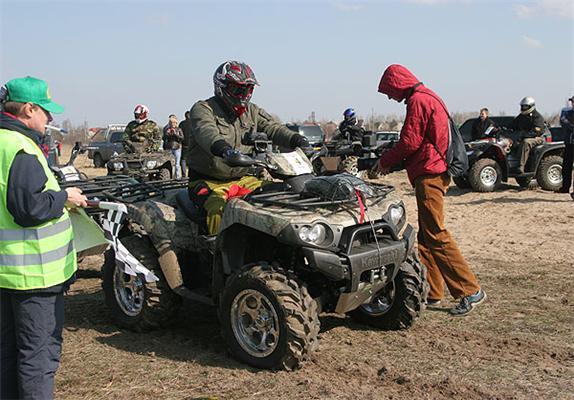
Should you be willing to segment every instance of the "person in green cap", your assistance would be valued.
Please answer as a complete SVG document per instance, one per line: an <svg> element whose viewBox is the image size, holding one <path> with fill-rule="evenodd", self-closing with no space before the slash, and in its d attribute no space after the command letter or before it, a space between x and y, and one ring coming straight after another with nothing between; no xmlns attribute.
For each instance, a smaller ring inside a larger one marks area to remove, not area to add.
<svg viewBox="0 0 574 400"><path fill-rule="evenodd" d="M58 367L61 352L64 311L63 294L74 280L77 267L72 228L66 207L86 206L86 198L78 188L60 189L39 146L47 123L52 120L51 113L63 113L63 107L53 102L45 81L30 76L11 80L0 90L0 220L0 399L53 399L54 377Z"/></svg>

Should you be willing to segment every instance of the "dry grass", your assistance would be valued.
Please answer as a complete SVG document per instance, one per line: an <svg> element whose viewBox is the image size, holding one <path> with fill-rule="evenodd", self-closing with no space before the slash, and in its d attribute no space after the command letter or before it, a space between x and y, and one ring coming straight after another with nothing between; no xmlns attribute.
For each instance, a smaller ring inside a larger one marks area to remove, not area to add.
<svg viewBox="0 0 574 400"><path fill-rule="evenodd" d="M535 190L524 191L508 185L502 191L489 194L467 193L453 188L447 198L447 226L451 229L489 296L488 300L467 318L450 318L444 309L426 312L412 329L404 332L383 332L367 329L348 320L325 315L322 319L320 348L314 359L297 372L274 372L254 370L231 359L225 351L214 309L185 303L177 323L168 329L141 335L121 330L110 323L104 303L99 279L100 257L90 257L81 265L80 278L66 299L66 322L64 352L57 378L56 396L62 399L114 399L137 398L194 399L205 398L234 399L260 398L265 399L493 399L574 398L574 293L572 289L573 265L574 205L567 196ZM416 225L416 212L413 194L403 173L389 179L403 195L408 209L410 222ZM87 167L90 176L101 172Z"/></svg>

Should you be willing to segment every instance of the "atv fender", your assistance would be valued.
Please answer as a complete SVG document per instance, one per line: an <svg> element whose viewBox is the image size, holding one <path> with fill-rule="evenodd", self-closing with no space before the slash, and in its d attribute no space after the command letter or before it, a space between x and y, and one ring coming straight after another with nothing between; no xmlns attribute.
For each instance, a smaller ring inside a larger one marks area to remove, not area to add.
<svg viewBox="0 0 574 400"><path fill-rule="evenodd" d="M565 144L562 142L557 143L548 146L542 145L539 147L534 148L535 165L533 171L537 171L539 167L541 160L546 156L554 155L563 157L563 152L565 148Z"/></svg>
<svg viewBox="0 0 574 400"><path fill-rule="evenodd" d="M489 158L495 160L499 164L502 171L502 180L507 182L508 178L508 171L509 169L505 151L500 146L495 144L491 144L491 145L485 148L480 148L475 150L474 153L469 156L469 163L472 164L478 160L484 158Z"/></svg>

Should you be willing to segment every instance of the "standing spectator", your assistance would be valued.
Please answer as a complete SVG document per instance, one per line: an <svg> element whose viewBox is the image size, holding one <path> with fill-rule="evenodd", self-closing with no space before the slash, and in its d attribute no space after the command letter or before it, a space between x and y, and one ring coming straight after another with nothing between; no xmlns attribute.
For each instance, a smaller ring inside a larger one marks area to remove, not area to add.
<svg viewBox="0 0 574 400"><path fill-rule="evenodd" d="M64 318L64 293L75 279L77 265L71 223L65 206L86 206L86 198L77 187L61 190L39 146L45 130L45 125L52 120L51 113L62 113L64 108L51 100L46 82L32 77L11 79L3 89L1 99L3 111L0 115L0 234L0 399L52 399L55 374L59 366Z"/></svg>
<svg viewBox="0 0 574 400"><path fill-rule="evenodd" d="M444 198L450 182L445 159L449 138L449 116L445 104L435 93L426 87L405 67L396 64L388 67L381 78L378 91L399 103L406 99L407 109L405 121L397 145L381 156L377 168L382 174L388 174L393 166L404 162L410 182L415 188L418 211L419 230L418 235L418 247L421 260L427 268L427 276L430 286L428 305L438 305L443 297L445 282L453 298L461 300L449 313L454 316L464 316L471 312L475 306L486 300L486 294L481 288L476 278L444 224Z"/></svg>
<svg viewBox="0 0 574 400"><path fill-rule="evenodd" d="M177 117L172 113L169 117L168 123L163 129L163 135L164 149L170 151L174 155L175 159L175 175L176 179L181 179L182 175L181 161L182 151L183 133L181 129L178 125Z"/></svg>
<svg viewBox="0 0 574 400"><path fill-rule="evenodd" d="M572 179L572 175L574 148L574 95L568 100L569 105L561 110L560 121L563 131L563 135L565 146L563 157L562 178L562 187L557 191L560 193L568 193L571 186L574 186ZM574 187L573 189L573 199L574 197Z"/></svg>
<svg viewBox="0 0 574 400"><path fill-rule="evenodd" d="M180 122L179 127L182 130L184 138L182 145L182 157L181 159L182 175L184 178L186 177L189 153L189 143L191 132L191 125L190 112L186 111L184 116L186 116L184 120Z"/></svg>
<svg viewBox="0 0 574 400"><path fill-rule="evenodd" d="M480 110L479 117L473 122L472 129L472 140L477 140L481 139L486 136L488 136L486 133L487 130L494 127L494 123L489 117L489 111L487 108L483 108Z"/></svg>

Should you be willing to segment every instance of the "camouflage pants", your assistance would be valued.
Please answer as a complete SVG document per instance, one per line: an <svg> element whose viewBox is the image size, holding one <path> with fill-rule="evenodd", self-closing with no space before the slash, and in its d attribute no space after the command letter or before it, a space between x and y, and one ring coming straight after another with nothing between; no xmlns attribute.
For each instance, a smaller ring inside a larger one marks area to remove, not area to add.
<svg viewBox="0 0 574 400"><path fill-rule="evenodd" d="M232 187L235 185L248 190L252 191L262 186L265 182L253 176L244 176L238 180L230 181L202 180L190 181L190 188L192 188L199 183L205 182L211 191L203 206L207 212L207 223L208 233L211 235L217 234L219 230L224 209L227 202L232 194Z"/></svg>

